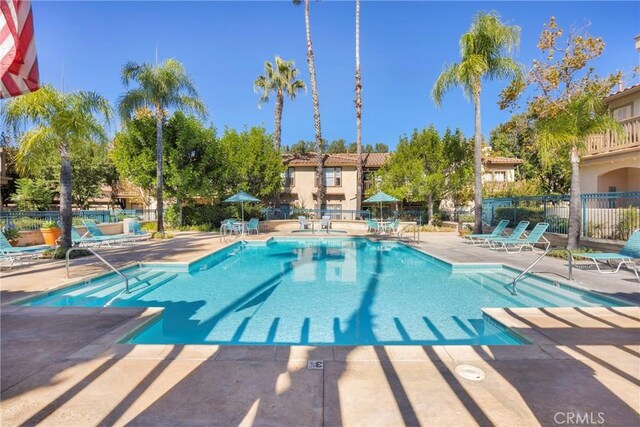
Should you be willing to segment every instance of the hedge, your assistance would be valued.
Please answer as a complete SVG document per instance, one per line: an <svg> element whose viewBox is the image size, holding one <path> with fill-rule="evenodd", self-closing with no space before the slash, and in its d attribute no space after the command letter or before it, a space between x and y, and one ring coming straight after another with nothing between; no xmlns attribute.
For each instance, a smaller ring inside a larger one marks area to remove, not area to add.
<svg viewBox="0 0 640 427"><path fill-rule="evenodd" d="M509 227L514 227L519 221L529 221L530 223L527 229L531 229L539 222L544 222L544 212L543 208L525 207L497 207L495 211L493 220L496 224L503 219L510 220Z"/></svg>

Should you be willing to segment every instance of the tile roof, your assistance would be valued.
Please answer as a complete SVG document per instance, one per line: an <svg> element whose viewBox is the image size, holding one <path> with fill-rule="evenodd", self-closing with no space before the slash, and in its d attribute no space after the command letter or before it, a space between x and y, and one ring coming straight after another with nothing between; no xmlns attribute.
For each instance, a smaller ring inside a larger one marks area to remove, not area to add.
<svg viewBox="0 0 640 427"><path fill-rule="evenodd" d="M505 157L493 156L486 156L482 157L482 164L504 164L515 165L524 163L523 159Z"/></svg>
<svg viewBox="0 0 640 427"><path fill-rule="evenodd" d="M323 162L325 167L338 166L348 166L357 164L357 154L353 153L338 153L336 154L325 154ZM289 166L315 166L317 159L316 154L312 152L303 154L290 154L292 153L283 154L283 162ZM379 168L387 161L391 154L389 153L362 153L363 167L368 168Z"/></svg>

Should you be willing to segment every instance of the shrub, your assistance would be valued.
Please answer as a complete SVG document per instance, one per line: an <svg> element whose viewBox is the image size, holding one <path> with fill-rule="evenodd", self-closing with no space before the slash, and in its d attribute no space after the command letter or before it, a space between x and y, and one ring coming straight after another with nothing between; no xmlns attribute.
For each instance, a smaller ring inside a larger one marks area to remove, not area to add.
<svg viewBox="0 0 640 427"><path fill-rule="evenodd" d="M550 251L549 251L546 256L563 259L568 259L568 255L565 249L555 249ZM578 249L571 250L570 249L571 253L598 253L599 251L584 247L582 247Z"/></svg>
<svg viewBox="0 0 640 427"><path fill-rule="evenodd" d="M529 229L533 228L538 222L543 222L544 218L544 213L543 208L533 207L499 207L495 209L495 214L493 219L496 224L503 219L506 219L510 221L510 226L514 226L521 221L530 221Z"/></svg>
<svg viewBox="0 0 640 427"><path fill-rule="evenodd" d="M458 216L460 222L468 222L473 223L475 220L475 216L470 214L462 214Z"/></svg>
<svg viewBox="0 0 640 427"><path fill-rule="evenodd" d="M36 218L26 217L18 217L12 221L15 227L19 230L32 230L41 228L41 227L44 222L44 220Z"/></svg>
<svg viewBox="0 0 640 427"><path fill-rule="evenodd" d="M12 198L16 203L19 209L24 211L35 210L46 210L53 201L54 193L51 189L50 183L42 179L35 180L27 178L16 179L16 193L12 194Z"/></svg>
<svg viewBox="0 0 640 427"><path fill-rule="evenodd" d="M18 229L14 227L3 228L2 232L8 241L9 240L17 240L20 236Z"/></svg>
<svg viewBox="0 0 640 427"><path fill-rule="evenodd" d="M640 226L640 209L636 207L627 207L629 208L620 209L619 219L615 227L613 235L611 237L617 240L627 240L632 231Z"/></svg>
<svg viewBox="0 0 640 427"><path fill-rule="evenodd" d="M49 220L42 223L41 226L42 229L49 229L58 228L58 226L57 222L52 220Z"/></svg>
<svg viewBox="0 0 640 427"><path fill-rule="evenodd" d="M62 259L66 259L66 254L67 250L60 247L60 248L45 250L42 254L44 258ZM87 250L75 250L69 254L69 258L72 259L83 257L91 255L91 253Z"/></svg>
<svg viewBox="0 0 640 427"><path fill-rule="evenodd" d="M568 218L563 218L553 215L547 216L547 221L549 224L548 232L566 234L568 231Z"/></svg>
<svg viewBox="0 0 640 427"><path fill-rule="evenodd" d="M218 204L216 205L195 205L183 207L183 217L182 226L202 226L207 225L211 228L216 228L220 226L221 221L227 218L235 216L239 216L239 213L240 207L227 204ZM178 221L178 206L173 205L165 213L165 217L168 225L175 227ZM256 217L260 216L260 208L251 209L245 206L245 218Z"/></svg>

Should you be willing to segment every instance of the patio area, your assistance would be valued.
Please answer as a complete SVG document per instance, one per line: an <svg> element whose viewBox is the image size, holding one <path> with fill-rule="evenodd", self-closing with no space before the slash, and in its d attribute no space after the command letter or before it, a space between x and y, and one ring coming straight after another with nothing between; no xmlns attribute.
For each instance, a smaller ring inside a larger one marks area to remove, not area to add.
<svg viewBox="0 0 640 427"><path fill-rule="evenodd" d="M633 425L640 415L640 307L601 308L487 309L485 313L532 340L532 346L397 346L323 347L132 345L115 343L131 330L159 312L152 309L27 307L3 305L1 310L2 378L1 423L11 425L40 423L67 426L105 424L170 425L222 425L539 425L564 424L578 416L612 425ZM174 239L98 250L117 267L144 261L188 262L225 245L212 233L178 233ZM530 253L508 255L464 244L454 233L423 233L417 248L452 262L502 262L522 270L536 257ZM2 303L66 284L64 261L49 261L0 272ZM640 286L632 273L624 270L613 276L574 268L574 285L639 302ZM105 272L104 266L90 257L72 261L71 278L75 279ZM547 258L533 270L560 282L567 276L566 261ZM471 365L484 371L484 381L470 381L455 373L458 365ZM307 370L308 360L324 360L324 370ZM263 239L283 233L272 232L246 238Z"/></svg>

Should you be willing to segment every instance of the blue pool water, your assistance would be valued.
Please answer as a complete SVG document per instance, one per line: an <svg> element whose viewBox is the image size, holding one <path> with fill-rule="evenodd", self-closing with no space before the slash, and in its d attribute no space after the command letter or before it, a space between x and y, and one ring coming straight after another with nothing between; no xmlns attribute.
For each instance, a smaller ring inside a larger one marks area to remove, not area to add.
<svg viewBox="0 0 640 427"><path fill-rule="evenodd" d="M131 294L121 294L124 285L118 276L110 275L30 301L28 305L83 306L148 306L165 308L164 316L128 341L134 343L278 345L306 344L319 345L362 345L503 344L522 344L520 339L483 316L481 308L500 307L595 306L620 305L620 303L594 294L557 286L537 277L528 277L518 283L518 296L511 295L508 286L518 272L495 265L451 265L398 243L374 243L364 239L328 239L279 239L266 242L239 243L188 266L152 265L126 270L130 280Z"/></svg>

